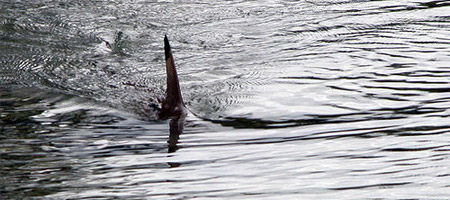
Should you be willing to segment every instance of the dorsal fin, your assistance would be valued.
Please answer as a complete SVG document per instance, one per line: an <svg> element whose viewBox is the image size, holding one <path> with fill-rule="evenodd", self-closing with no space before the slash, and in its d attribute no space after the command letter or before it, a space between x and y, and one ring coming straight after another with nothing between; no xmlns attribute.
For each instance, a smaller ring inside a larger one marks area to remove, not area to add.
<svg viewBox="0 0 450 200"><path fill-rule="evenodd" d="M179 84L179 82L173 56L171 50L171 48L167 37L166 35L164 39L165 57L166 65L167 81L166 98L171 100L169 101L174 102L178 104L182 104L184 105Z"/></svg>
<svg viewBox="0 0 450 200"><path fill-rule="evenodd" d="M184 103L182 98L181 91L173 57L168 39L166 34L164 41L165 57L166 65L167 81L166 96L162 103L161 110L159 113L159 119L165 119L169 118L178 117L184 114Z"/></svg>

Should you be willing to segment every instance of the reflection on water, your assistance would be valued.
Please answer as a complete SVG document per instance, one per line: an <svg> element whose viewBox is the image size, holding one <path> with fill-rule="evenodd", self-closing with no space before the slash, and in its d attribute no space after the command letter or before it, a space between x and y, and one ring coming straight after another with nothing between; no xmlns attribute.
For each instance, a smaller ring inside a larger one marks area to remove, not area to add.
<svg viewBox="0 0 450 200"><path fill-rule="evenodd" d="M183 131L184 124L185 122L184 118L179 118L177 119L171 119L169 125L169 142L168 140L169 146L169 153L171 153L175 152L178 148L177 143L178 145L179 138Z"/></svg>
<svg viewBox="0 0 450 200"><path fill-rule="evenodd" d="M136 1L92 2L3 1L0 18L0 199L52 198L57 199L143 199L299 199L370 199L446 199L449 195L450 110L450 14L448 1L260 1L178 2ZM165 33L170 36L185 103L195 116L182 121L157 121L149 108L164 94L165 77L162 39Z"/></svg>

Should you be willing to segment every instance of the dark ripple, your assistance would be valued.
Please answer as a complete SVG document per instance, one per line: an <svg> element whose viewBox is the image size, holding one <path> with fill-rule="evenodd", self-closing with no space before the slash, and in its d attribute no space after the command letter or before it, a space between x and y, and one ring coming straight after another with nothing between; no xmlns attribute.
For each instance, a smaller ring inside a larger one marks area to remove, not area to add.
<svg viewBox="0 0 450 200"><path fill-rule="evenodd" d="M384 183L369 185L363 185L353 186L345 187L331 188L328 189L332 190L355 190L359 189L372 188L372 187L377 188L388 188L402 186L412 184L412 182L402 182L398 183Z"/></svg>

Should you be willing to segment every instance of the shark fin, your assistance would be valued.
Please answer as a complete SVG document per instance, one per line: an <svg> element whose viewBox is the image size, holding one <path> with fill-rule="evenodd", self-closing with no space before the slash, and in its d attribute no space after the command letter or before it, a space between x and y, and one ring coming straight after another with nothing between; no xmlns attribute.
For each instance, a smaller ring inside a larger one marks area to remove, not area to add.
<svg viewBox="0 0 450 200"><path fill-rule="evenodd" d="M178 78L173 56L171 50L168 38L165 35L164 42L165 58L166 66L167 80L166 97L162 102L161 111L157 114L160 119L176 118L181 116L185 114L184 107L184 103L182 98L181 91Z"/></svg>

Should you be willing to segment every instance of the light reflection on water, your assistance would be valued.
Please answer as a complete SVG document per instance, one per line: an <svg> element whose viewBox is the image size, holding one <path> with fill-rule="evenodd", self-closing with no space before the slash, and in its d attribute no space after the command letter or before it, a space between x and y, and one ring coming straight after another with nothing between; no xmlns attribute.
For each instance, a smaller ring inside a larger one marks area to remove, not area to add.
<svg viewBox="0 0 450 200"><path fill-rule="evenodd" d="M442 199L449 197L449 136L450 28L449 3L445 1L308 1L220 2L210 3L137 1L96 2L86 1L53 3L34 1L30 2L2 2L0 18L0 191L2 198L109 199L113 198L162 199L299 199L367 199L374 198L397 199ZM171 39L186 104L197 117L188 118L178 141L169 143L169 121L154 121L153 113L145 113L148 104L163 94L164 79L162 41L164 33ZM106 48L106 41L112 44L112 49Z"/></svg>

